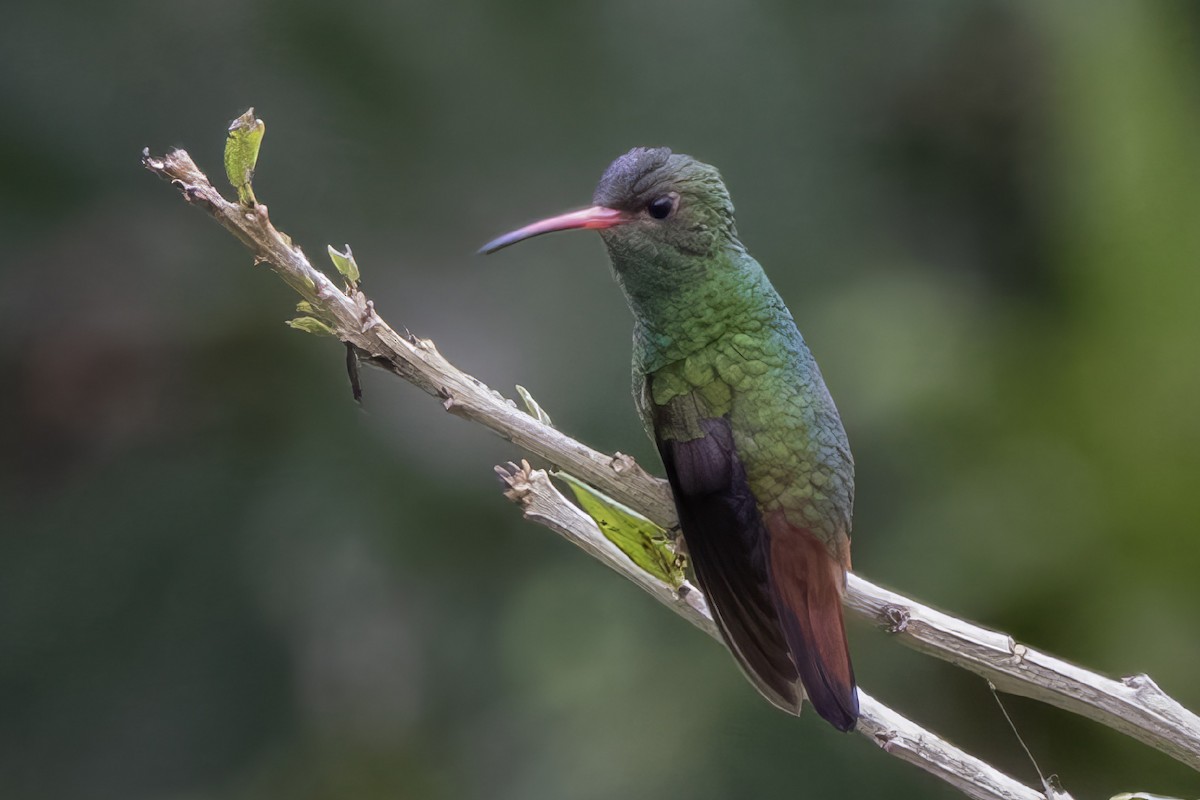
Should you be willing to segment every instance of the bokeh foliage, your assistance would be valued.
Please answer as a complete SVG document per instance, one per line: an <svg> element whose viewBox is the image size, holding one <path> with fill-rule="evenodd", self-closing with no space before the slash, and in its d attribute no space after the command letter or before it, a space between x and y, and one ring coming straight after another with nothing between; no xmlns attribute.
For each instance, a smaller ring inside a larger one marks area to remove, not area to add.
<svg viewBox="0 0 1200 800"><path fill-rule="evenodd" d="M382 315L436 341L447 356L494 386L527 385L564 431L654 464L628 395L628 318L594 236L552 236L482 263L471 253L500 230L586 201L603 166L633 144L669 145L721 166L739 209L739 229L792 306L843 412L859 464L855 565L865 575L1112 675L1144 670L1189 707L1200 708L1198 486L1200 472L1200 5L1185 2L633 3L214 2L176 6L119 0L14 5L0 32L0 237L5 255L0 303L0 520L0 796L7 798L490 798L956 797L947 788L810 718L795 723L760 702L719 648L580 554L525 522L500 497L489 467L520 454L389 377L365 374L365 414L351 402L338 345L286 329L295 299L227 236L136 166L141 146L183 145L218 178L226 122L252 104L270 124L254 187L277 221L319 262L326 243L351 241ZM1028 781L1034 777L980 681L855 628L859 677L882 698ZM1013 699L1009 706L1035 754L1079 798L1139 789L1196 797L1197 776L1122 736L1053 710Z"/></svg>

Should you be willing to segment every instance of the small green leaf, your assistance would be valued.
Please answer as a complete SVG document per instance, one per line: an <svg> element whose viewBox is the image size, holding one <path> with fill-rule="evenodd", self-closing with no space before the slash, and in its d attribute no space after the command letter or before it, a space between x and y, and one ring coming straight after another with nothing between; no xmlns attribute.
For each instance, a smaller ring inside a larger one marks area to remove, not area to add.
<svg viewBox="0 0 1200 800"><path fill-rule="evenodd" d="M265 131L265 125L263 121L254 117L254 110L252 106L244 114L232 121L229 127L224 156L224 161L228 179L237 192L239 201L243 206L254 206L256 202L251 185L261 144Z"/></svg>
<svg viewBox="0 0 1200 800"><path fill-rule="evenodd" d="M629 508L603 494L568 473L559 471L552 474L569 486L583 510L592 517L606 537L642 569L676 588L686 579L679 557L672 547L666 530Z"/></svg>
<svg viewBox="0 0 1200 800"><path fill-rule="evenodd" d="M335 331L325 323L313 317L305 316L286 321L286 324L292 328L316 335L336 336Z"/></svg>
<svg viewBox="0 0 1200 800"><path fill-rule="evenodd" d="M350 246L346 244L344 253L339 252L331 246L327 246L328 253L331 260L336 268L352 285L356 285L360 279L360 272L352 253Z"/></svg>
<svg viewBox="0 0 1200 800"><path fill-rule="evenodd" d="M296 310L297 312L308 315L314 315L318 313L315 307L308 301L304 300L297 303Z"/></svg>
<svg viewBox="0 0 1200 800"><path fill-rule="evenodd" d="M516 390L524 402L528 410L529 414L548 427L554 427L553 423L550 417L533 398L526 388L517 384Z"/></svg>

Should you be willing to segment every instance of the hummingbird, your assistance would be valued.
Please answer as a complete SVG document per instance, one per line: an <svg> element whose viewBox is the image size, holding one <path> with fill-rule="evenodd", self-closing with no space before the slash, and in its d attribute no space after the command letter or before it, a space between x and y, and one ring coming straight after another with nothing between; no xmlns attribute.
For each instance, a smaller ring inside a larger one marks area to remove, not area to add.
<svg viewBox="0 0 1200 800"><path fill-rule="evenodd" d="M843 621L842 600L850 558L854 465L843 425L817 365L782 298L738 237L731 198L716 168L666 148L636 148L617 158L604 172L588 208L544 219L495 239L480 250L487 254L543 233L581 229L597 230L607 248L614 274L633 315L633 383L636 408L659 453L670 484L689 561L726 645L751 683L773 705L797 716L806 697L818 714L842 732L853 729L859 715L858 695Z"/></svg>

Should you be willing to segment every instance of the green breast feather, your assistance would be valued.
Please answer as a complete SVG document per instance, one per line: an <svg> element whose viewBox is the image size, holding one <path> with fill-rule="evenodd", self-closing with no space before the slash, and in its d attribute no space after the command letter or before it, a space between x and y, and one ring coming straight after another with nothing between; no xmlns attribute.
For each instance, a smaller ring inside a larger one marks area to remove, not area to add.
<svg viewBox="0 0 1200 800"><path fill-rule="evenodd" d="M649 395L641 399L648 413L655 407L670 407L671 414L659 416L659 438L687 441L703 435L699 419L727 416L731 422L736 448L761 509L783 509L794 522L829 540L848 532L852 502L853 465L838 416L805 345L767 328L767 336L732 332L686 357L662 367L651 375Z"/></svg>

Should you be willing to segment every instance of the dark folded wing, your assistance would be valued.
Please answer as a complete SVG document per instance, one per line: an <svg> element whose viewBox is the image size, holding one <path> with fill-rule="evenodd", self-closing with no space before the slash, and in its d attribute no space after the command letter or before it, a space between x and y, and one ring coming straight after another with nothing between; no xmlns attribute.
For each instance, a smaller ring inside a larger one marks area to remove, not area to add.
<svg viewBox="0 0 1200 800"><path fill-rule="evenodd" d="M693 396L679 396L663 405L653 406L655 437L673 493L690 560L725 640L745 673L763 696L782 709L798 715L803 695L797 685L800 681L818 714L842 731L853 728L858 716L857 694L843 624L841 601L844 570L812 532L792 525L781 511L772 512L764 519L737 451L728 417L706 415L702 404Z"/></svg>
<svg viewBox="0 0 1200 800"><path fill-rule="evenodd" d="M656 423L656 438L675 500L691 563L726 643L749 679L766 698L779 708L798 715L801 697L796 685L798 678L772 599L767 565L769 540L755 500L750 490L743 465L737 458L728 419L721 417L695 420L702 435L685 441L673 438L669 408L660 407L662 425Z"/></svg>

